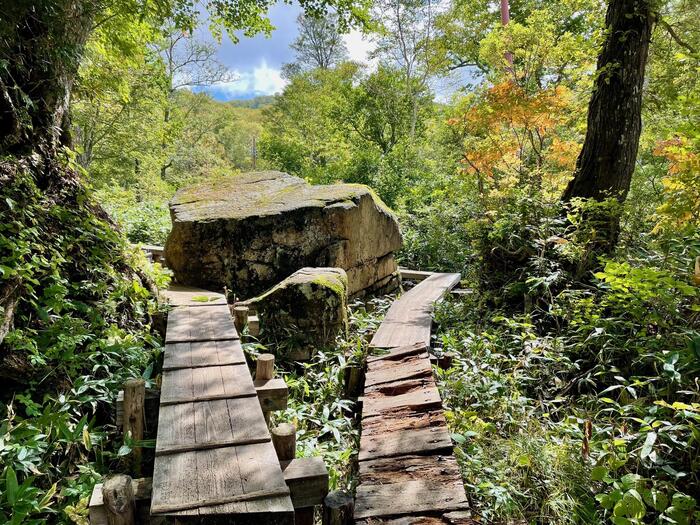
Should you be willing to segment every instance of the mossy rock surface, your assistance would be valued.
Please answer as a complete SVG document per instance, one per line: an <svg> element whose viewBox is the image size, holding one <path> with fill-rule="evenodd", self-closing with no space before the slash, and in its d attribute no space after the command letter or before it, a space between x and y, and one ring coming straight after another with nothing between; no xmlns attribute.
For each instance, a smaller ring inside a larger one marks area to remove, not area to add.
<svg viewBox="0 0 700 525"><path fill-rule="evenodd" d="M247 173L222 181L197 185L179 190L170 203L173 227L165 248L166 261L180 283L215 290L226 288L242 300L257 295L304 267L339 267L347 272L349 294L355 295L386 279L397 271L393 253L401 247L401 235L396 217L368 187L356 184L310 185L302 179L284 173L267 171Z"/></svg>
<svg viewBox="0 0 700 525"><path fill-rule="evenodd" d="M339 268L302 268L263 294L245 302L258 312L262 338L276 346L292 350L303 349L315 349L332 346L339 334L346 334L348 327L347 310L348 284L346 272Z"/></svg>

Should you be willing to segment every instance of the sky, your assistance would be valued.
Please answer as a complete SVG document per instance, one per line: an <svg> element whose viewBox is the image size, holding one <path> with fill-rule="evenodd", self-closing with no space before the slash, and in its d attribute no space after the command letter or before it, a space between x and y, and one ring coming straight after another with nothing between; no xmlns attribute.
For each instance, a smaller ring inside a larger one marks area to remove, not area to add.
<svg viewBox="0 0 700 525"><path fill-rule="evenodd" d="M281 66L294 60L294 53L289 47L298 34L296 19L300 11L299 6L279 3L270 10L269 17L276 29L269 38L262 35L250 38L241 35L238 43L234 45L228 37L224 35L217 54L218 60L227 67L237 80L214 85L204 89L219 100L247 99L262 95L271 95L282 91L287 81L281 77ZM344 36L350 59L367 63L367 54L373 45L356 30ZM207 30L203 28L197 38L212 39Z"/></svg>

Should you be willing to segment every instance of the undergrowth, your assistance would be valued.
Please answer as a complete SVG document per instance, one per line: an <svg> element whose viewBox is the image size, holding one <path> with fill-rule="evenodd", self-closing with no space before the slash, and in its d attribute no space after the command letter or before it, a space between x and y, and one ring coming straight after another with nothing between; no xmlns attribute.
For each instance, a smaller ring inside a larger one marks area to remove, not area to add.
<svg viewBox="0 0 700 525"><path fill-rule="evenodd" d="M297 457L321 456L328 470L330 490L341 489L353 489L356 483L351 458L357 454L359 446L359 429L353 414L354 402L343 395L343 374L346 367L362 365L366 356L370 338L379 325L393 298L389 296L352 303L349 308L349 331L347 337L339 337L335 347L317 350L309 362L299 363L277 360L277 373L284 378L289 390L288 409L272 414L272 425L287 422L294 424L297 430ZM263 344L249 343L243 346L250 356L267 351Z"/></svg>
<svg viewBox="0 0 700 525"><path fill-rule="evenodd" d="M157 307L152 294L155 280L163 284L160 273L148 269L143 256L132 251L122 235L101 209L90 204L91 197L82 187L70 160L59 166L34 166L31 159L24 161L2 161L0 168L0 280L3 292L12 289L10 301L5 294L0 313L12 322L7 325L10 329L0 343L0 367L2 407L0 411L0 522L15 524L87 522L87 500L93 486L107 471L118 469L122 457L131 450L115 433L113 407L117 392L126 378L143 376L149 380L154 361L161 349L160 341L151 334L149 319ZM41 187L39 170L61 169L60 185Z"/></svg>
<svg viewBox="0 0 700 525"><path fill-rule="evenodd" d="M475 288L474 293L444 302L438 309L438 346L455 356L451 368L439 372L439 384L473 512L489 523L569 523L630 525L646 523L687 525L700 522L700 385L697 378L700 371L700 290L692 285L687 260L693 260L700 249L696 235L663 250L655 243L625 251L624 259L604 259L589 283L572 282L556 258L536 255L507 289ZM530 299L513 302L513 289L524 290Z"/></svg>

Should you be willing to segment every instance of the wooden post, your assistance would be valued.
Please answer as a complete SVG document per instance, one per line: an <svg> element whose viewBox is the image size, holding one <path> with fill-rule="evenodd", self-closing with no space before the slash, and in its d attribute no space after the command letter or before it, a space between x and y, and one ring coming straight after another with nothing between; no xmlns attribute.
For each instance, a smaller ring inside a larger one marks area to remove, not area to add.
<svg viewBox="0 0 700 525"><path fill-rule="evenodd" d="M351 494L345 491L337 490L330 493L325 497L323 507L323 525L352 525L354 512L354 500Z"/></svg>
<svg viewBox="0 0 700 525"><path fill-rule="evenodd" d="M259 316L255 315L249 315L248 320L248 331L250 336L257 337L260 335L260 331Z"/></svg>
<svg viewBox="0 0 700 525"><path fill-rule="evenodd" d="M275 359L274 355L265 353L258 356L256 363L256 370L255 381L266 381L272 379L274 375L274 363ZM263 410L263 414L268 427L270 423L270 416L271 412Z"/></svg>
<svg viewBox="0 0 700 525"><path fill-rule="evenodd" d="M274 374L274 365L275 359L274 355L265 353L267 354L260 354L257 359L256 366L256 373L255 380L268 380L273 378Z"/></svg>
<svg viewBox="0 0 700 525"><path fill-rule="evenodd" d="M295 525L314 525L315 507L304 507L306 508L295 509Z"/></svg>
<svg viewBox="0 0 700 525"><path fill-rule="evenodd" d="M248 316L249 308L246 306L234 306L233 310L234 318L234 323L235 327L239 334L243 331L248 322Z"/></svg>
<svg viewBox="0 0 700 525"><path fill-rule="evenodd" d="M286 462L294 460L296 451L296 429L293 424L283 423L271 430L272 442L280 462ZM314 506L309 507L295 508L295 525L314 525Z"/></svg>
<svg viewBox="0 0 700 525"><path fill-rule="evenodd" d="M349 399L355 399L362 395L364 379L364 369L359 365L349 365L344 368L343 381L344 398Z"/></svg>
<svg viewBox="0 0 700 525"><path fill-rule="evenodd" d="M438 358L438 367L444 370L448 370L452 366L454 359L454 353L447 351L449 352L443 352Z"/></svg>
<svg viewBox="0 0 700 525"><path fill-rule="evenodd" d="M108 525L135 525L135 501L131 477L121 474L107 478L102 488L103 500L107 518Z"/></svg>
<svg viewBox="0 0 700 525"><path fill-rule="evenodd" d="M277 454L279 461L289 461L295 458L296 444L296 429L294 425L287 423L283 423L272 429L271 433L273 445Z"/></svg>
<svg viewBox="0 0 700 525"><path fill-rule="evenodd" d="M124 385L124 435L131 434L131 439L138 441L143 440L144 436L145 406L145 380L139 378L126 381ZM140 476L141 472L141 447L135 446L132 451L132 469L135 474Z"/></svg>

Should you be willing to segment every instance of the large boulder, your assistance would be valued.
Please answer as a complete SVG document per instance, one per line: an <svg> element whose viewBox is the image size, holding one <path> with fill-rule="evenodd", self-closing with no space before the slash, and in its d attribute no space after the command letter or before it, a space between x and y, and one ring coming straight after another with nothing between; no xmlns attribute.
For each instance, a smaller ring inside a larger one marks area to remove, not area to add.
<svg viewBox="0 0 700 525"><path fill-rule="evenodd" d="M257 297L241 303L248 306L256 312L259 318L260 335L263 340L274 344L277 349L284 351L298 359L308 359L314 349L332 346L339 334L346 334L348 329L347 308L347 276L345 271L339 268L302 268L269 290Z"/></svg>
<svg viewBox="0 0 700 525"><path fill-rule="evenodd" d="M394 290L399 282L394 253L402 244L397 218L368 187L356 184L310 185L302 179L279 172L254 172L211 183L196 185L178 191L170 203L173 227L165 246L165 260L179 283L215 290L226 288L240 298L248 298L259 294L303 267L337 267L346 270L350 295L355 296L367 292L385 292Z"/></svg>

